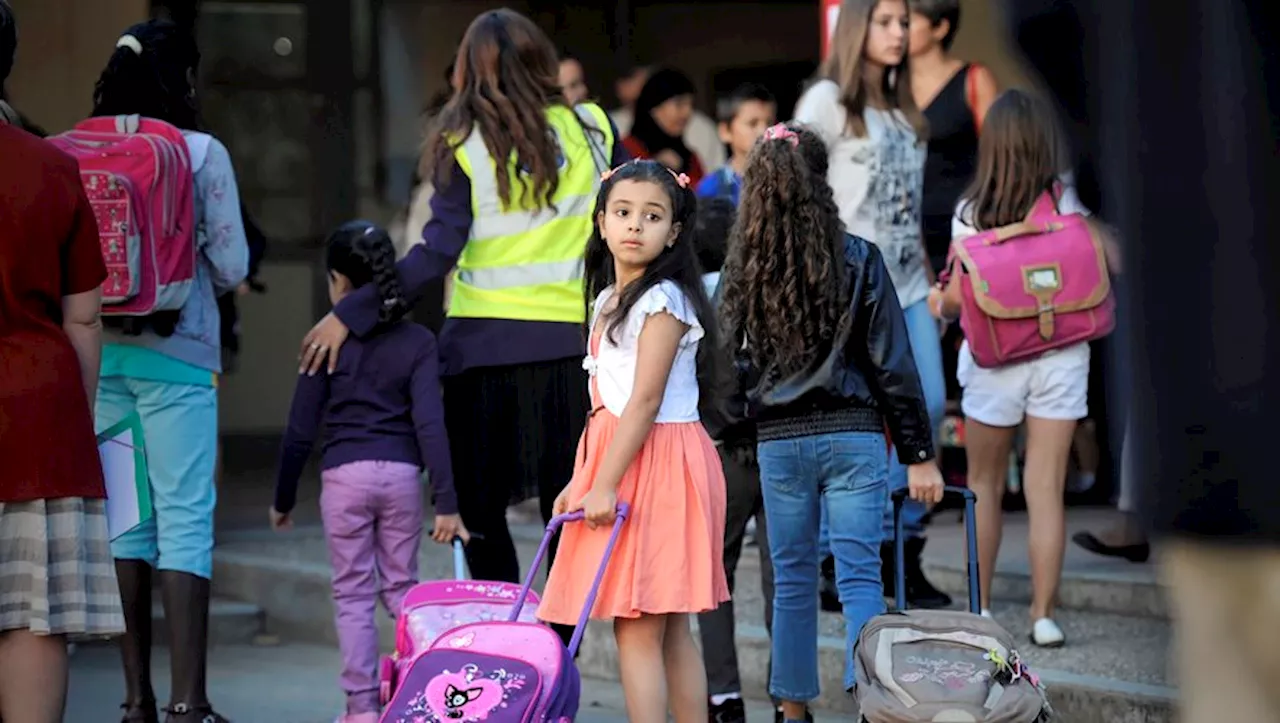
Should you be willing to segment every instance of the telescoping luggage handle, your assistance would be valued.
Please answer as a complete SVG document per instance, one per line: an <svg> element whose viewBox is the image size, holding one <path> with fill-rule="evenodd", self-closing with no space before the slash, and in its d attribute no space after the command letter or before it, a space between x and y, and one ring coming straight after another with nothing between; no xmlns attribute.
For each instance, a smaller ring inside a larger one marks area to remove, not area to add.
<svg viewBox="0 0 1280 723"><path fill-rule="evenodd" d="M575 656L582 640L608 564L617 541L630 510L628 503L622 502L617 505L616 516L611 534L573 635L568 647L571 656ZM530 592L536 575L548 550L555 533L566 523L584 520L585 516L583 511L579 510L555 517L548 524L540 546L530 565L529 571L522 589L509 617L509 621L513 622L517 621Z"/></svg>
<svg viewBox="0 0 1280 723"><path fill-rule="evenodd" d="M977 548L975 512L976 496L973 491L962 487L946 486L944 490L944 495L958 495L963 497L969 606L970 612L974 614L981 614L980 596L979 591L980 587ZM906 610L904 538L901 517L902 509L909 493L906 488L893 491L891 496L893 503L895 566L894 572L895 588L895 602L898 610Z"/></svg>
<svg viewBox="0 0 1280 723"><path fill-rule="evenodd" d="M455 580L467 580L469 577L464 545L461 537L454 537L452 544L454 571L454 576Z"/></svg>

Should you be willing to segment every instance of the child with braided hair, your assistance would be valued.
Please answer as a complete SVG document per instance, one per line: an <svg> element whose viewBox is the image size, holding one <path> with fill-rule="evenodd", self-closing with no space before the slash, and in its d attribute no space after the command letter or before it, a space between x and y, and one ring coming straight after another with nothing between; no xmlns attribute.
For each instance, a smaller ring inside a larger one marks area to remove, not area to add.
<svg viewBox="0 0 1280 723"><path fill-rule="evenodd" d="M332 564L336 627L344 664L340 682L347 695L347 710L339 723L377 723L379 710L378 641L375 613L378 598L393 616L398 613L404 594L418 581L417 559L423 524L420 474L428 468L434 493L434 541L448 545L456 536L467 542L469 535L458 514L438 373L438 352L434 334L412 322L397 322L405 302L395 272L395 248L386 231L370 223L356 220L340 227L326 241L330 300L335 304L354 290L371 283L382 298L381 324L374 334L344 344L334 372L300 373L283 444L274 503L269 513L273 529L288 529L299 480L323 422L327 433L323 445L321 511Z"/></svg>

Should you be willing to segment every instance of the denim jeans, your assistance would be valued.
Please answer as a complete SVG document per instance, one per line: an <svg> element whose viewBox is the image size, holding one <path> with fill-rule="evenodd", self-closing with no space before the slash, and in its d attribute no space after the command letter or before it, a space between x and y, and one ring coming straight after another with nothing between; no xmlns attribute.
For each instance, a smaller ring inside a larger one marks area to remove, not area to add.
<svg viewBox="0 0 1280 723"><path fill-rule="evenodd" d="M945 414L946 400L946 385L944 376L939 323L928 310L927 302L923 300L908 307L904 311L914 361L918 372L935 441ZM904 504L902 515L904 535L909 538L923 536L923 521L928 508L922 503L908 499ZM890 491L907 487L907 469L898 460L896 449L890 453L888 478ZM883 540L892 542L894 529L892 504L887 501L883 516Z"/></svg>
<svg viewBox="0 0 1280 723"><path fill-rule="evenodd" d="M854 686L853 649L864 623L885 611L880 573L881 513L887 503L887 465L885 436L876 433L844 432L762 442L758 447L761 481L775 581L770 692L776 699L801 702L815 699L819 694L818 645L818 550L821 510L828 514L830 544L836 560L836 580L846 622L845 689Z"/></svg>

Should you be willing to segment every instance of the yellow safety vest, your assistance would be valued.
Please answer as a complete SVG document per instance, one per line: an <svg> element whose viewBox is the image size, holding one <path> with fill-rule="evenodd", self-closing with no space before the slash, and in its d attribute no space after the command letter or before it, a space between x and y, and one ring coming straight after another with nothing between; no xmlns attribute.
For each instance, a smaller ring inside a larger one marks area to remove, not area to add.
<svg viewBox="0 0 1280 723"><path fill-rule="evenodd" d="M500 200L496 178L497 167L477 129L454 151L457 162L470 179L473 224L453 277L453 290L448 317L515 319L519 320L582 323L586 317L583 296L583 255L592 230L594 205L602 171L607 169L614 141L607 115L595 104L582 104L573 109L562 106L549 107L545 113L551 130L555 133L562 157L558 187L551 199L556 211L519 198L525 176L517 167L514 153L504 169L511 176L512 199L507 205ZM583 126L601 131L587 136Z"/></svg>

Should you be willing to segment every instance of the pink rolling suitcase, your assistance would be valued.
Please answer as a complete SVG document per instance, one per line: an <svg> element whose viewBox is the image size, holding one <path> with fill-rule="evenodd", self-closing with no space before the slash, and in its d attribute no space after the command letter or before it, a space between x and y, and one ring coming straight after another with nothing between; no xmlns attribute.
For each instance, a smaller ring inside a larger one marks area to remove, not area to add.
<svg viewBox="0 0 1280 723"><path fill-rule="evenodd" d="M582 683L573 659L582 640L604 573L629 511L625 503L619 505L617 519L568 648L549 626L521 620L534 578L555 533L563 524L584 519L581 511L557 517L548 524L542 543L506 620L462 624L445 632L398 671L395 691L383 712L381 723L566 723L576 719Z"/></svg>
<svg viewBox="0 0 1280 723"><path fill-rule="evenodd" d="M455 539L453 545L455 580L422 582L410 589L403 600L396 624L396 652L382 660L380 674L380 695L383 706L389 702L402 670L420 653L426 650L446 631L462 624L506 620L522 590L521 584L470 580L461 539ZM518 618L523 622L536 622L539 596L530 590Z"/></svg>

